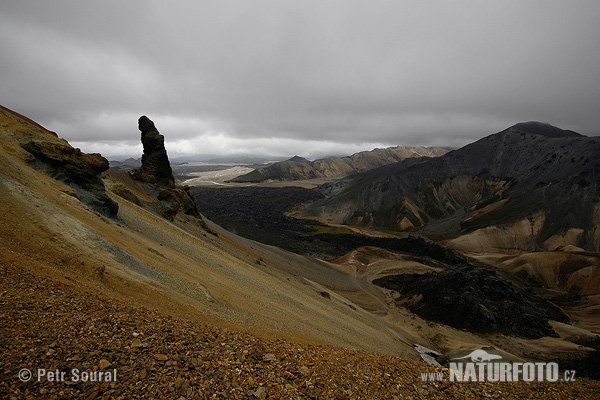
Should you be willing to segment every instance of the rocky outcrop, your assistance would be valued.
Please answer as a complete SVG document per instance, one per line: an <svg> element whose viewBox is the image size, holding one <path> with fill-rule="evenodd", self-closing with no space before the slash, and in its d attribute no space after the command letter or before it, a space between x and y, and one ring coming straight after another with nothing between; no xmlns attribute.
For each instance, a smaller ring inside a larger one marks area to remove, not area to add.
<svg viewBox="0 0 600 400"><path fill-rule="evenodd" d="M404 306L426 319L443 323L459 329L465 329L476 332L490 333L495 332L532 338L557 335L549 324L548 320L568 321L568 317L559 309L532 292L519 289L499 272L489 268L478 268L463 265L448 268L442 271L423 274L408 274L383 277L372 282L378 285L399 292L402 296L398 301L399 305Z"/></svg>
<svg viewBox="0 0 600 400"><path fill-rule="evenodd" d="M174 220L177 214L184 214L198 218L206 228L198 209L193 196L188 186L176 188L175 181L164 144L164 136L159 133L154 124L147 116L141 116L138 121L138 126L141 133L141 138L143 149L142 163L141 167L130 172L130 176L134 179L143 182L148 190L159 203L148 207L170 221ZM133 193L128 191L127 193L117 193L123 198L133 198L136 204L145 204L143 200L136 197Z"/></svg>
<svg viewBox="0 0 600 400"><path fill-rule="evenodd" d="M162 190L157 197L160 202L160 213L165 219L174 220L175 216L179 213L192 216L197 218L202 219L193 196L189 187L185 186L180 188L168 189Z"/></svg>
<svg viewBox="0 0 600 400"><path fill-rule="evenodd" d="M142 166L138 169L133 170L131 173L134 178L145 182L154 184L163 189L171 189L175 187L175 181L164 144L164 136L160 134L151 120L145 116L141 116L138 121L138 126L141 133L141 140L143 145Z"/></svg>
<svg viewBox="0 0 600 400"><path fill-rule="evenodd" d="M67 143L39 140L34 139L21 144L22 148L29 152L34 158L29 160L32 165L74 189L81 201L102 214L112 217L116 216L118 209L118 205L106 195L104 184L98 175L110 168L107 160L99 154L89 154L81 152L80 149L74 148Z"/></svg>

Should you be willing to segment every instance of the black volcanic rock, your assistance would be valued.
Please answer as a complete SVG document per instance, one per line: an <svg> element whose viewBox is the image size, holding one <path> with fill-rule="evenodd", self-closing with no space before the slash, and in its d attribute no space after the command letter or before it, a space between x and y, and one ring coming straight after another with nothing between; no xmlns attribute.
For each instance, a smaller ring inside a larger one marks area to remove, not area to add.
<svg viewBox="0 0 600 400"><path fill-rule="evenodd" d="M147 207L172 222L179 213L197 218L202 227L211 232L198 210L196 202L188 186L175 188L175 181L164 144L164 137L159 133L154 124L148 117L144 116L139 118L138 125L141 132L141 140L143 145L142 166L138 169L133 170L129 173L133 179L144 182L145 186L156 199L158 204ZM143 200L138 198L131 191L119 193L121 197L128 198L138 204L145 204Z"/></svg>
<svg viewBox="0 0 600 400"><path fill-rule="evenodd" d="M467 265L446 268L442 271L423 274L409 274L383 277L372 281L377 285L399 292L403 296L398 302L425 319L443 323L459 329L485 333L501 332L507 334L535 338L557 335L548 323L549 319L568 322L568 317L559 309L535 294L517 289L514 284L495 270L487 268L477 268Z"/></svg>
<svg viewBox="0 0 600 400"><path fill-rule="evenodd" d="M175 181L164 144L164 136L160 134L151 120L145 116L139 117L138 125L141 135L141 139L143 146L142 164L141 168L133 170L131 174L135 179L154 184L163 189L170 189L175 187Z"/></svg>
<svg viewBox="0 0 600 400"><path fill-rule="evenodd" d="M75 190L77 196L81 201L100 213L112 217L116 216L118 211L118 205L106 195L104 184L98 175L110 168L107 160L99 154L89 154L81 152L79 148L74 148L67 143L54 142L39 140L31 140L20 146L35 157L33 164L56 179L68 185Z"/></svg>

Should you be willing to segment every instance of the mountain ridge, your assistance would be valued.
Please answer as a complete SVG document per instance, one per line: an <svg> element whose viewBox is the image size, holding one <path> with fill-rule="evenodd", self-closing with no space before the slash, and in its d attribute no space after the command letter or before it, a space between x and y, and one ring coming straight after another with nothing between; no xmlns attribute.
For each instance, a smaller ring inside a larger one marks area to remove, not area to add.
<svg viewBox="0 0 600 400"><path fill-rule="evenodd" d="M539 231L534 242L527 244L531 248L541 248L545 241L570 229L584 230L572 244L596 251L600 245L600 231L594 222L599 214L600 190L600 137L587 137L542 123L521 123L486 137L439 157L421 162L404 161L382 167L323 186L319 189L328 197L305 208L307 215L319 215L331 222L353 225L381 227L404 231L421 231L430 235L459 235L493 225L514 223L543 213L538 219Z"/></svg>
<svg viewBox="0 0 600 400"><path fill-rule="evenodd" d="M279 162L263 168L259 168L230 180L229 182L250 182L254 183L268 181L300 180L318 178L327 178L340 177L373 169L385 165L397 162L407 158L434 157L444 154L449 150L445 148L429 147L415 147L397 146L382 149L378 148L370 151L359 152L349 156L343 157L319 159L311 162L299 156L295 156L285 161Z"/></svg>

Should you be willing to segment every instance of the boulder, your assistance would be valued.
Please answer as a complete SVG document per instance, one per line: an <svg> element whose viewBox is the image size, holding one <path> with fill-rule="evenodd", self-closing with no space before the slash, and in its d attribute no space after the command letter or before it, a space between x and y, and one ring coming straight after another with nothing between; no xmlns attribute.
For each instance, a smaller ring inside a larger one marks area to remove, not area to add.
<svg viewBox="0 0 600 400"><path fill-rule="evenodd" d="M178 213L182 213L188 215L201 219L195 200L188 186L178 188L162 190L157 197L161 204L160 214L166 219L173 220Z"/></svg>

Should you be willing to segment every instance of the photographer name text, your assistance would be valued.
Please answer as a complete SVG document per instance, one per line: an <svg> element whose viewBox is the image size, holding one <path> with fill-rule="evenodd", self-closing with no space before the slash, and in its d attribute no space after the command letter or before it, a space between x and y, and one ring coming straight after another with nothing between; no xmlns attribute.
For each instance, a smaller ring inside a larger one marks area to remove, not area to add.
<svg viewBox="0 0 600 400"><path fill-rule="evenodd" d="M35 373L35 374L28 369L22 369L19 373L19 379L25 382L30 380L35 377L38 382L72 382L76 383L81 382L117 382L117 369L102 371L91 371L87 370L83 371L79 369L75 368L68 371L62 371L58 369L54 370L49 370L42 368L38 368Z"/></svg>

